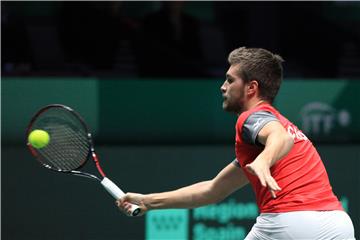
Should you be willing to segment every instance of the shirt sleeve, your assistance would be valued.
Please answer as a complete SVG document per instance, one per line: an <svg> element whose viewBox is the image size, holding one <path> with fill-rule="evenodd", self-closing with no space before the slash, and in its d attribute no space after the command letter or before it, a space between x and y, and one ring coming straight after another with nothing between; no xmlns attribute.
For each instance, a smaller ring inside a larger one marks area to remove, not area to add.
<svg viewBox="0 0 360 240"><path fill-rule="evenodd" d="M264 111L259 111L251 114L246 120L243 126L242 131L242 136L241 136L244 142L251 144L257 145L261 145L261 144L257 142L257 138L258 134L263 127L268 123L271 121L279 121L275 116L275 115L270 112Z"/></svg>
<svg viewBox="0 0 360 240"><path fill-rule="evenodd" d="M233 165L239 168L241 167L237 159L235 158L232 162Z"/></svg>

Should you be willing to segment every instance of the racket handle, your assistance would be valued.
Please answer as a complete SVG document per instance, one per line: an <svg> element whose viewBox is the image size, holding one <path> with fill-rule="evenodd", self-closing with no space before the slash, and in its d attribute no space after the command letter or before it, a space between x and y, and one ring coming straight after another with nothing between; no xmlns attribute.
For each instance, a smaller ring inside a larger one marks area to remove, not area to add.
<svg viewBox="0 0 360 240"><path fill-rule="evenodd" d="M101 182L102 186L116 199L118 199L122 198L125 194L118 186L109 179L105 177ZM131 216L137 216L140 212L141 210L139 206L135 204L131 204Z"/></svg>

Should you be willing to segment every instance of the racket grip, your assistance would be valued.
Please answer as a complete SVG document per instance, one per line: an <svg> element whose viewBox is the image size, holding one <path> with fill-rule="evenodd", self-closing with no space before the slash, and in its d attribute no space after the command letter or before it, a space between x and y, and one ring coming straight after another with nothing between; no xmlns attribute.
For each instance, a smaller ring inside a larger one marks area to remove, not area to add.
<svg viewBox="0 0 360 240"><path fill-rule="evenodd" d="M122 198L125 194L118 186L109 179L105 177L101 182L102 186L116 199L118 199ZM139 214L141 210L139 206L135 204L131 204L131 211L130 215L132 216L136 216Z"/></svg>

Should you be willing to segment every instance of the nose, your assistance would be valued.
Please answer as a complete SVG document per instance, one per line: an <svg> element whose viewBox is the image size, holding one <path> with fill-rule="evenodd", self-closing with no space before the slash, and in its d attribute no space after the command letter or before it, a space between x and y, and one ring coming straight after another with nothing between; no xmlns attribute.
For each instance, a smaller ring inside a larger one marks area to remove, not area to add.
<svg viewBox="0 0 360 240"><path fill-rule="evenodd" d="M220 89L222 93L225 93L226 91L226 81L221 85Z"/></svg>

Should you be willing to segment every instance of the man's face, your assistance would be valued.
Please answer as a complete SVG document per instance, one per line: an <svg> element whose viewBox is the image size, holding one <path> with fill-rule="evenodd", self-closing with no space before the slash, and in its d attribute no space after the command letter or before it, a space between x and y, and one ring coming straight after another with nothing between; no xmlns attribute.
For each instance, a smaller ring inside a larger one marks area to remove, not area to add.
<svg viewBox="0 0 360 240"><path fill-rule="evenodd" d="M225 111L239 113L243 112L244 104L246 100L245 89L245 85L243 79L239 77L236 73L237 73L239 69L239 65L235 65L231 65L228 70L226 74L226 79L222 85L220 89L222 93L223 98L223 102L222 106Z"/></svg>

